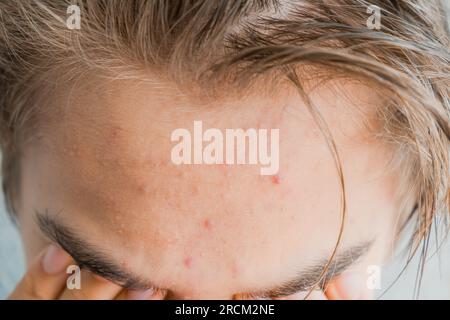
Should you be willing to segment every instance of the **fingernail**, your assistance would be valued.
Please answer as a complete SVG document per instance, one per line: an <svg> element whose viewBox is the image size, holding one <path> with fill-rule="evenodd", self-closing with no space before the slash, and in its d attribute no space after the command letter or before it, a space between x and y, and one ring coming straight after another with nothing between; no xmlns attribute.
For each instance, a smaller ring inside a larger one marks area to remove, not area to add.
<svg viewBox="0 0 450 320"><path fill-rule="evenodd" d="M55 274L63 272L68 264L69 263L70 257L64 250L59 247L55 245L50 245L47 249L42 260L42 266L45 272L49 274Z"/></svg>
<svg viewBox="0 0 450 320"><path fill-rule="evenodd" d="M127 299L130 300L146 300L153 296L155 293L154 289L148 289L146 290L131 290L127 292Z"/></svg>
<svg viewBox="0 0 450 320"><path fill-rule="evenodd" d="M356 300L360 299L362 295L363 285L363 281L362 277L356 274L350 274L346 275L341 275L339 278L338 289L339 295L341 299L350 300Z"/></svg>

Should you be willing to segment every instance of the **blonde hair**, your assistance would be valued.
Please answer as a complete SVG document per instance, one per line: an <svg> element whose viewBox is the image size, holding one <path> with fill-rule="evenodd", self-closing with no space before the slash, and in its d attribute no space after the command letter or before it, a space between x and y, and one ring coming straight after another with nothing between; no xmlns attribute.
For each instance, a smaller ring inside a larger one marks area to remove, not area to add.
<svg viewBox="0 0 450 320"><path fill-rule="evenodd" d="M417 225L413 239L414 253L422 242L426 244L433 221L439 216L448 219L449 199L449 73L450 64L448 18L440 0L389 0L324 0L320 1L260 0L213 1L209 0L156 0L150 1L94 0L77 1L25 0L0 2L0 123L3 164L4 190L11 205L16 192L15 182L19 173L20 137L33 128L32 121L42 107L39 103L52 83L55 73L69 81L79 75L93 73L121 75L135 71L151 70L179 84L194 83L197 87L217 93L219 87L245 88L254 81L272 76L274 86L279 79L288 79L308 102L308 98L302 85L302 75L311 67L327 71L327 76L357 77L374 84L386 92L387 103L377 111L383 126L377 134L395 147L398 167L404 177L403 195L415 202L414 210L407 219L415 218ZM336 146L326 124L309 100L309 107L328 142L336 164L342 187L342 216L345 217L345 181ZM77 4L81 9L81 30L70 30L56 17L66 17L68 4ZM381 10L381 30L370 30L366 24L369 15L366 8L376 4Z"/></svg>

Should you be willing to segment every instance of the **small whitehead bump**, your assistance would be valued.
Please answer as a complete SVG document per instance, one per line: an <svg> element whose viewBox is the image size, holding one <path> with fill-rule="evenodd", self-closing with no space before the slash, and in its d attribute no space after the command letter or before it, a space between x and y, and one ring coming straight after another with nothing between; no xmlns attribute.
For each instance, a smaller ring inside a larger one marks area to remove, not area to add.
<svg viewBox="0 0 450 320"><path fill-rule="evenodd" d="M151 193L152 189L152 187L148 184L145 183L138 186L138 191L141 195L142 194L146 195Z"/></svg>
<svg viewBox="0 0 450 320"><path fill-rule="evenodd" d="M78 147L76 146L72 146L66 149L67 154L71 157L75 157L79 158L81 155L81 153Z"/></svg>
<svg viewBox="0 0 450 320"><path fill-rule="evenodd" d="M129 263L127 261L123 260L122 259L121 263L120 263L123 268L128 269L129 265Z"/></svg>

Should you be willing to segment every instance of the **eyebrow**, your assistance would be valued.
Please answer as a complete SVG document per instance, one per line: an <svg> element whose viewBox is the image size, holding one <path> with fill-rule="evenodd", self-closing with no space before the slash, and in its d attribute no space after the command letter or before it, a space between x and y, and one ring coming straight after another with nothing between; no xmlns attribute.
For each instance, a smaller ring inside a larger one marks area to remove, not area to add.
<svg viewBox="0 0 450 320"><path fill-rule="evenodd" d="M292 295L301 292L309 291L315 288L317 288L324 291L327 285L333 278L338 276L343 273L351 266L359 262L364 255L366 255L372 246L374 239L371 240L364 241L359 244L346 249L340 253L339 252L329 264L329 257L317 260L320 261L308 267L302 269L294 278L283 283L275 288L265 291L257 293L256 296L263 298L267 297L274 298L280 298Z"/></svg>
<svg viewBox="0 0 450 320"><path fill-rule="evenodd" d="M65 251L69 253L79 266L88 270L129 290L140 290L159 287L142 279L138 276L126 270L118 264L106 254L84 240L71 229L61 223L56 219L50 216L47 212L43 213L36 211L36 217L37 223L40 229L48 238L61 246ZM371 240L352 247L342 252L337 254L321 279L321 276L328 264L328 258L320 259L318 263L302 269L294 279L287 281L276 287L268 290L250 294L259 298L271 297L269 298L282 298L303 291L308 291L317 286L322 290L332 278L341 274L351 266L360 260L362 256L368 252L374 240Z"/></svg>
<svg viewBox="0 0 450 320"><path fill-rule="evenodd" d="M152 288L157 288L154 284L144 281L139 277L125 270L106 254L84 240L72 230L50 216L47 212L43 213L36 211L36 221L41 231L52 241L60 245L73 258L80 268L84 268L96 274L121 286L126 289L135 290L142 290Z"/></svg>

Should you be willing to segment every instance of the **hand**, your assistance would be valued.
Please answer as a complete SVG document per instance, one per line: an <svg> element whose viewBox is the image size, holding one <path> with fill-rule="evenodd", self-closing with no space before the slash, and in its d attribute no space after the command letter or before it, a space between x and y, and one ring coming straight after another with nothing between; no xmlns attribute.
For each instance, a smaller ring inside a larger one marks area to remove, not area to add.
<svg viewBox="0 0 450 320"><path fill-rule="evenodd" d="M74 263L73 259L62 249L54 245L50 245L47 249L43 251L33 263L13 292L8 299L15 300L32 300L36 299L51 300L97 300L130 299L154 300L163 299L165 295L163 292L154 292L150 290L144 291L128 291L117 285L86 270L81 270L80 275L81 285L81 289L68 289L67 284L68 275L66 272L68 266Z"/></svg>
<svg viewBox="0 0 450 320"><path fill-rule="evenodd" d="M111 300L115 299L122 300L163 300L167 294L163 291L159 291L155 292L151 290L141 291L128 291L117 285L86 270L81 270L80 276L81 280L81 289L71 289L67 288L67 283L68 275L66 272L68 266L74 264L73 259L62 249L54 245L51 245L39 255L8 299L15 300L32 300L36 299L49 300ZM359 276L355 273L348 273L350 274L340 275L326 286L325 291L320 290L316 290L310 293L302 292L283 298L287 300L301 300L305 299L312 300L337 300L372 299L371 291L364 284L364 278Z"/></svg>
<svg viewBox="0 0 450 320"><path fill-rule="evenodd" d="M369 300L373 299L373 291L369 289L366 283L366 278L361 274L357 272L342 274L331 281L327 287L325 291L327 297L331 300Z"/></svg>

